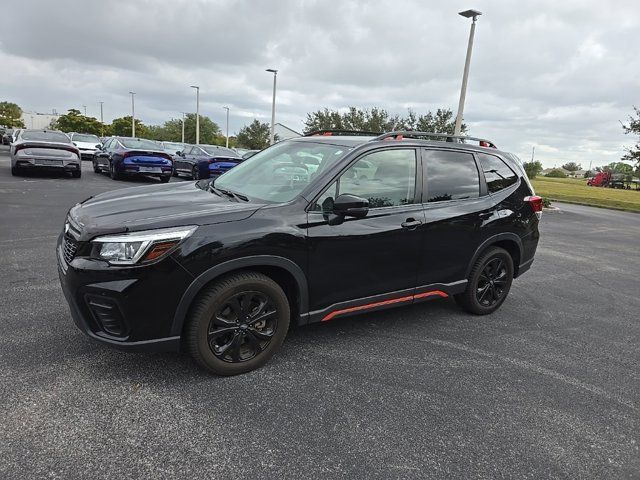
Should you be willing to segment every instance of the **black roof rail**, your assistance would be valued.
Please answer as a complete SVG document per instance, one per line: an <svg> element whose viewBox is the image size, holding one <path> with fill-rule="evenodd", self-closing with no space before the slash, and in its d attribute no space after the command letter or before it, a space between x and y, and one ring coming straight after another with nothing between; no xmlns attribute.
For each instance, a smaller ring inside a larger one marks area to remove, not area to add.
<svg viewBox="0 0 640 480"><path fill-rule="evenodd" d="M373 132L358 130L336 129L320 129L304 134L305 137L314 136L379 136L382 132Z"/></svg>
<svg viewBox="0 0 640 480"><path fill-rule="evenodd" d="M424 138L443 139L447 142L460 143L466 143L466 141L474 141L478 142L480 146L493 148L497 148L494 142L487 139L462 135L455 135L443 133L408 131L395 131L382 134L371 140L376 141L392 139L400 140L404 138Z"/></svg>

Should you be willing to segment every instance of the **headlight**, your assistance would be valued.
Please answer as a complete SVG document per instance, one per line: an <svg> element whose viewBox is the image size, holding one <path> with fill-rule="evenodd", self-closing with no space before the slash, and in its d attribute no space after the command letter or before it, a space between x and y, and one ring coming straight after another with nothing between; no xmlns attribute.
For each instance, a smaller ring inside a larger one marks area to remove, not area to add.
<svg viewBox="0 0 640 480"><path fill-rule="evenodd" d="M122 234L101 236L92 240L93 247L91 257L109 262L114 265L132 265L140 263L145 263L157 260L168 254L178 246L181 241L188 237L196 230L197 226L184 226L180 227L152 230Z"/></svg>

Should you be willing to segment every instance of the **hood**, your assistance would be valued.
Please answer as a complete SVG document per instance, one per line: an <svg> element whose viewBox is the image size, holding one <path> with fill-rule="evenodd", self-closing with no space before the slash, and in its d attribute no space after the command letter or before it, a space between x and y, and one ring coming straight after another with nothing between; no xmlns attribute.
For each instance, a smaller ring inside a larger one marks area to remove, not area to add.
<svg viewBox="0 0 640 480"><path fill-rule="evenodd" d="M177 182L161 185L129 188L108 192L91 197L71 208L69 215L81 233L81 240L89 240L97 235L185 225L201 225L243 220L251 215L264 204L243 202L220 196L198 187L198 182Z"/></svg>

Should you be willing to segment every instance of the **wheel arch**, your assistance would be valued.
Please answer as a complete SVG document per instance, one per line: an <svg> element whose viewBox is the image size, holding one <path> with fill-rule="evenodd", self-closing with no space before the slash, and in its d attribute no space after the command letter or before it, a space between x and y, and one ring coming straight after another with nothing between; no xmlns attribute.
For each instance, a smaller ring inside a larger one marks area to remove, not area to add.
<svg viewBox="0 0 640 480"><path fill-rule="evenodd" d="M308 290L306 277L300 266L291 260L281 256L257 255L227 261L210 268L194 279L182 296L175 313L171 330L171 335L181 335L188 314L192 304L199 293L207 286L222 276L234 272L250 270L265 274L271 278L282 287L290 301L293 320L308 311Z"/></svg>
<svg viewBox="0 0 640 480"><path fill-rule="evenodd" d="M513 260L514 272L514 279L518 276L521 259L522 259L523 249L522 241L518 235L514 233L501 233L488 238L477 248L469 264L465 273L465 279L469 276L473 266L482 253L490 247L500 247L506 250L511 256Z"/></svg>

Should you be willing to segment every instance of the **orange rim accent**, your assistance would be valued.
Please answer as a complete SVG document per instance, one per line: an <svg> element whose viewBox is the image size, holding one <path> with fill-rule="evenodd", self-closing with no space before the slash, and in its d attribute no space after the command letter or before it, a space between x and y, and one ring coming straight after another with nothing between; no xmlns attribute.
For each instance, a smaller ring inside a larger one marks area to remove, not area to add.
<svg viewBox="0 0 640 480"><path fill-rule="evenodd" d="M373 303L333 311L326 315L321 321L328 321L339 315L366 310L377 307L400 303L433 296L438 296L444 298L448 297L448 294L439 290L422 293L410 296L401 297Z"/></svg>

